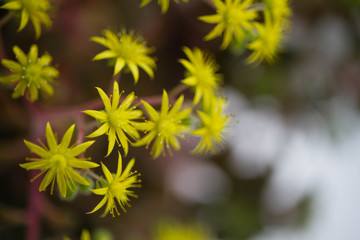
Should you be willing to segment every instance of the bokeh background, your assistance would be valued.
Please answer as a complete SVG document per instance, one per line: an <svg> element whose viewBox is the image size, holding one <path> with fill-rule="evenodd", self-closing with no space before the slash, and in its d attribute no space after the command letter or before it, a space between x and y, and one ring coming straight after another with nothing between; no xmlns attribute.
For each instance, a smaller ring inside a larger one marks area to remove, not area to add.
<svg viewBox="0 0 360 240"><path fill-rule="evenodd" d="M122 74L119 87L127 92L134 91L140 98L160 94L163 88L169 90L178 85L183 78L184 70L177 60L185 57L181 46L198 47L213 52L224 78L222 94L228 99L227 113L232 114L225 144L217 155L202 156L189 154L199 139L187 139L182 142L182 149L173 155L153 160L146 149L131 148L128 156L137 158L135 167L142 175L142 188L135 190L140 198L131 200L132 207L118 217L99 218L101 213L86 215L102 197L81 194L69 202L45 191L41 207L41 239L62 239L65 235L78 240L83 228L89 229L93 237L106 234L114 239L134 240L151 239L158 223L171 220L187 224L200 224L212 234L212 239L235 240L354 240L360 237L360 213L358 206L360 199L360 118L359 114L360 84L360 0L311 0L291 1L292 15L292 27L277 62L272 65L249 66L244 62L250 52L237 50L219 51L221 39L205 42L201 40L214 26L198 21L197 17L215 12L204 0L191 0L187 3L171 4L167 14L161 14L156 1L143 8L139 8L140 0L53 0L52 18L54 27L44 31L37 41L31 25L18 33L19 20L14 18L1 29L2 57L13 59L12 46L16 44L27 52L31 44L38 43L40 54L48 51L53 57L53 62L60 71L53 98L40 100L40 104L47 109L82 104L98 97L95 87L109 89L113 70L105 61L91 61L94 55L104 49L99 45L89 41L90 36L102 36L102 29L120 30L124 28L135 31L143 36L149 45L156 47L157 70L152 81L141 71L139 84L134 85L131 74ZM11 99L11 87L1 85L0 93L0 239L26 239L26 218L30 184L28 173L19 166L30 153L22 142L29 137L32 118L21 100ZM115 172L117 157L115 153L106 159L106 137L101 137L87 153L96 162L102 161ZM72 123L73 119L61 119L53 123L60 137ZM0 10L1 17L6 15L6 10ZM96 172L101 175L100 167Z"/></svg>

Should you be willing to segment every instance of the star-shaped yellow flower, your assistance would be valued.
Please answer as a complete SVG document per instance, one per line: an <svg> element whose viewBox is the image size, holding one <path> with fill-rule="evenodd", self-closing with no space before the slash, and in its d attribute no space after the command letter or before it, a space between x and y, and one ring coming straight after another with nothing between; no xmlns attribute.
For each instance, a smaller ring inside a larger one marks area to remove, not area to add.
<svg viewBox="0 0 360 240"><path fill-rule="evenodd" d="M192 50L184 46L183 50L187 56L189 60L181 59L179 61L187 70L185 74L186 78L182 82L187 85L195 89L195 94L193 102L194 105L200 102L200 100L203 100L203 103L207 108L210 104L211 100L214 96L216 91L218 90L219 84L222 80L222 76L216 73L219 67L216 64L214 60L211 56L207 55L197 47Z"/></svg>
<svg viewBox="0 0 360 240"><path fill-rule="evenodd" d="M205 22L213 24L217 24L213 30L205 36L204 40L211 40L222 35L223 33L223 41L221 46L221 50L227 48L234 38L237 42L241 43L246 35L246 31L252 30L252 23L257 16L257 12L253 9L249 8L254 4L254 0L225 0L225 3L221 0L212 0L217 10L217 14L204 16L199 17L199 19Z"/></svg>
<svg viewBox="0 0 360 240"><path fill-rule="evenodd" d="M18 61L18 62L6 59L2 59L1 63L13 73L7 76L0 77L0 83L11 84L16 83L16 85L12 97L14 98L18 98L22 96L26 93L28 99L32 102L36 101L38 99L39 91L44 94L48 96L52 96L54 92L53 88L51 84L54 78L58 77L59 73L58 70L50 66L52 59L50 55L46 53L39 58L38 57L38 48L35 44L31 46L28 56L17 46L13 46L13 51Z"/></svg>
<svg viewBox="0 0 360 240"><path fill-rule="evenodd" d="M91 40L100 44L104 46L109 49L96 55L92 60L100 60L105 59L114 60L115 64L114 71L114 75L118 74L126 65L131 72L134 78L135 84L138 82L139 76L139 71L138 67L142 68L152 79L154 76L153 69L157 68L156 67L155 59L147 55L154 52L154 48L148 48L143 40L141 40L141 37L135 37L133 33L128 34L124 29L119 35L117 35L109 30L104 30L105 37L92 37Z"/></svg>
<svg viewBox="0 0 360 240"><path fill-rule="evenodd" d="M66 131L60 144L58 142L52 131L50 124L47 122L46 129L46 136L48 147L44 146L41 147L28 141L24 140L27 147L34 153L41 158L27 158L27 160L32 162L20 164L20 166L28 170L33 170L38 169L42 172L34 178L36 178L45 173L46 172L45 176L40 184L39 191L44 191L47 186L51 184L51 194L53 194L53 189L55 181L56 180L61 196L66 198L68 189L72 191L77 188L75 182L85 185L89 185L88 181L84 178L76 171L72 168L86 169L91 168L98 167L98 164L88 161L90 159L81 158L77 158L77 156L84 152L89 147L95 142L93 141L89 141L76 146L71 146L69 147L75 125L73 125Z"/></svg>
<svg viewBox="0 0 360 240"><path fill-rule="evenodd" d="M104 187L92 190L93 193L97 195L104 195L104 198L100 202L89 214L95 212L99 209L106 204L106 207L102 217L104 217L110 212L114 218L115 212L120 215L116 205L116 200L124 212L126 212L125 205L130 207L129 200L128 196L134 197L138 197L129 188L141 187L140 182L142 181L137 178L141 175L135 171L131 173L131 170L135 163L135 159L131 159L123 172L122 171L122 158L119 152L117 172L115 176L110 172L106 166L102 162L101 164L103 172L106 178L106 181L102 181L103 186Z"/></svg>
<svg viewBox="0 0 360 240"><path fill-rule="evenodd" d="M145 145L147 146L154 140L151 151L151 153L155 159L162 153L166 154L165 153L165 148L171 153L170 145L176 150L180 150L180 144L177 137L182 137L188 130L188 125L186 120L191 112L191 109L181 110L182 104L184 99L183 95L179 97L173 107L170 109L168 97L167 93L164 89L163 93L161 109L159 113L149 104L143 100L143 104L149 116L151 118L144 123L140 125L143 129L146 134L143 138L134 143L134 146L141 146Z"/></svg>
<svg viewBox="0 0 360 240"><path fill-rule="evenodd" d="M255 40L248 45L248 49L253 51L251 55L247 58L247 62L251 64L252 62L257 64L264 60L269 63L273 63L276 59L277 54L279 50L280 43L282 42L282 28L279 22L274 22L271 18L269 13L265 10L265 20L264 24L256 23L255 24L256 29L257 33Z"/></svg>
<svg viewBox="0 0 360 240"><path fill-rule="evenodd" d="M111 103L109 98L106 94L101 88L97 88L97 89L106 109L100 111L92 110L86 110L83 112L93 117L102 124L97 130L88 136L92 138L107 134L109 143L108 148L107 156L111 153L113 149L116 142L123 147L126 156L128 152L128 142L130 141L127 136L135 140L141 138L137 130L138 120L142 119L142 111L138 109L131 105L135 98L136 98L133 92L128 95L119 106L120 96L119 87L117 82L115 80L113 87L113 92L112 96Z"/></svg>
<svg viewBox="0 0 360 240"><path fill-rule="evenodd" d="M223 113L226 102L225 98L218 97L213 99L212 104L209 108L204 111L198 111L197 113L201 120L201 127L195 130L191 133L202 138L193 151L195 153L205 153L209 151L212 153L215 153L217 148L223 141L223 136L225 131L228 124L228 120L229 116Z"/></svg>
<svg viewBox="0 0 360 240"><path fill-rule="evenodd" d="M1 8L11 10L9 11L21 12L21 18L20 25L18 31L21 31L27 24L30 18L35 30L36 38L39 38L41 34L41 24L43 24L47 27L50 27L52 23L47 13L50 7L49 0L11 0L6 3L0 7Z"/></svg>

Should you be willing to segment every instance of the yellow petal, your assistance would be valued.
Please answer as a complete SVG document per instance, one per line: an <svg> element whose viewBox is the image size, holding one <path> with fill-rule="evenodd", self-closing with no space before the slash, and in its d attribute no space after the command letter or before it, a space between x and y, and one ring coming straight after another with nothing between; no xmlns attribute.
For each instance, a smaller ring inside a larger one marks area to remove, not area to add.
<svg viewBox="0 0 360 240"><path fill-rule="evenodd" d="M57 140L56 140L51 127L49 122L47 122L46 129L46 137L49 149L54 152L57 151Z"/></svg>
<svg viewBox="0 0 360 240"><path fill-rule="evenodd" d="M66 132L63 137L62 141L61 142L59 145L59 149L60 151L64 151L68 148L74 131L75 125L74 123Z"/></svg>

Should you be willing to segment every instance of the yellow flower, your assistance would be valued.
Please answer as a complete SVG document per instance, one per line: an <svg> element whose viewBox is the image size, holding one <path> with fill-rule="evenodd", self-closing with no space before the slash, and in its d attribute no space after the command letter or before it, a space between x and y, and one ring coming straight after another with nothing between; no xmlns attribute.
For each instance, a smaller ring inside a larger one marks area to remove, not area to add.
<svg viewBox="0 0 360 240"><path fill-rule="evenodd" d="M211 40L222 35L223 31L223 41L221 46L221 50L227 48L234 38L237 42L242 42L245 36L247 31L251 30L253 25L252 24L253 20L258 16L255 10L250 8L254 2L254 0L225 0L225 2L218 0L213 0L215 6L217 10L217 14L213 15L202 16L198 18L205 22L213 24L218 23L215 27L210 33L205 36L204 40Z"/></svg>
<svg viewBox="0 0 360 240"><path fill-rule="evenodd" d="M128 144L129 140L127 136L129 136L135 140L141 137L136 129L138 122L135 121L141 119L142 115L142 111L135 109L135 106L130 106L136 97L133 92L128 95L119 106L120 96L118 82L115 81L113 87L113 93L111 103L109 98L102 89L98 88L97 89L106 109L100 111L90 110L83 111L87 114L93 117L102 124L97 130L88 136L92 138L107 134L109 143L108 148L107 156L111 153L113 149L116 142L123 147L126 156L128 152Z"/></svg>
<svg viewBox="0 0 360 240"><path fill-rule="evenodd" d="M265 24L255 23L255 27L257 31L257 36L254 41L249 44L247 49L253 50L253 53L247 58L247 62L251 64L252 63L259 63L264 60L268 62L268 63L272 63L276 60L276 56L279 50L280 43L282 42L282 29L279 23L277 22L274 23L269 16L269 12L265 11Z"/></svg>
<svg viewBox="0 0 360 240"><path fill-rule="evenodd" d="M21 18L20 25L18 31L21 31L27 24L30 19L34 27L35 33L37 39L41 34L41 24L43 24L47 27L50 27L52 23L49 17L47 12L50 8L50 4L48 0L11 0L6 3L0 7L1 8L11 10L9 11L21 12Z"/></svg>
<svg viewBox="0 0 360 240"><path fill-rule="evenodd" d="M183 50L188 57L189 61L184 59L180 59L180 63L187 69L186 78L182 82L187 85L191 87L195 88L195 94L193 102L194 105L198 103L202 98L204 106L209 106L212 99L222 79L221 75L216 73L219 67L215 63L214 59L207 55L199 49L195 48L192 50L184 46Z"/></svg>
<svg viewBox="0 0 360 240"><path fill-rule="evenodd" d="M17 46L13 46L13 51L18 61L18 62L6 59L2 59L1 63L13 73L11 75L0 77L0 82L6 84L17 83L12 96L14 98L18 98L24 95L27 89L27 98L32 102L38 100L39 90L43 93L49 96L53 96L53 88L50 84L53 82L53 78L58 77L59 73L54 67L49 66L52 60L51 56L46 53L38 59L38 48L35 44L31 46L28 56Z"/></svg>
<svg viewBox="0 0 360 240"><path fill-rule="evenodd" d="M183 96L180 96L172 108L170 109L167 92L164 89L162 99L162 103L160 113L155 110L151 105L144 101L142 101L144 106L149 116L151 118L141 125L146 134L143 138L134 143L134 146L141 146L146 145L146 147L154 140L151 151L151 153L155 159L162 153L165 154L165 150L164 145L171 154L170 144L175 150L180 150L180 144L176 136L182 137L188 129L188 127L185 120L187 119L192 109L181 110L181 108L184 98Z"/></svg>
<svg viewBox="0 0 360 240"><path fill-rule="evenodd" d="M172 221L169 221L165 222L160 222L157 227L156 231L154 231L153 235L152 240L207 240L211 239L211 235L209 231L200 225L194 224L184 224L177 222Z"/></svg>
<svg viewBox="0 0 360 240"><path fill-rule="evenodd" d="M134 78L135 84L138 82L139 75L139 71L138 67L142 68L152 79L154 76L153 69L157 68L156 67L155 59L149 56L150 53L154 52L154 48L148 48L145 42L141 40L141 36L136 38L133 33L127 34L125 30L120 33L119 36L109 30L104 30L105 38L101 37L92 37L91 40L100 44L108 48L108 49L96 55L93 59L94 60L110 59L115 61L114 74L115 75L118 73L126 66L129 68Z"/></svg>
<svg viewBox="0 0 360 240"><path fill-rule="evenodd" d="M286 27L288 26L289 22L288 18L290 17L292 13L290 8L288 0L265 0L265 4L266 8L269 12L272 17L273 21L278 23L283 26Z"/></svg>
<svg viewBox="0 0 360 240"><path fill-rule="evenodd" d="M40 184L39 191L44 191L49 184L51 184L51 194L53 194L53 186L54 188L55 178L62 197L67 197L67 188L72 191L77 188L75 182L85 185L89 185L88 181L84 178L76 171L72 168L86 169L91 168L98 167L98 164L86 160L89 159L79 158L76 157L83 152L95 142L93 141L89 141L76 146L69 146L75 126L73 125L66 131L60 144L58 142L52 131L50 124L47 122L46 131L46 136L48 147L42 145L42 147L25 140L24 141L27 147L34 153L41 158L27 158L30 163L19 164L20 166L28 170L33 170L38 169L42 171L33 180L46 172L45 176Z"/></svg>
<svg viewBox="0 0 360 240"><path fill-rule="evenodd" d="M224 115L223 113L226 102L224 98L219 97L213 99L212 104L209 108L204 111L197 111L198 115L201 121L201 127L193 131L192 134L202 137L200 141L193 151L195 153L205 153L209 150L212 154L216 152L216 147L220 145L223 141L223 135L228 124L228 115Z"/></svg>
<svg viewBox="0 0 360 240"><path fill-rule="evenodd" d="M100 202L89 214L95 212L107 203L105 210L102 217L106 216L109 211L114 218L115 212L120 215L116 205L116 200L124 212L126 212L125 205L130 207L129 200L128 196L135 197L138 197L128 188L141 187L140 182L142 181L138 179L139 174L135 171L136 172L130 172L136 160L132 158L122 173L122 158L119 152L118 165L116 175L114 176L103 163L101 163L104 174L106 178L106 181L102 181L103 186L104 187L92 190L93 193L97 195L104 195L104 198Z"/></svg>
<svg viewBox="0 0 360 240"><path fill-rule="evenodd" d="M161 5L161 9L162 13L166 13L167 9L168 11L169 4L169 0L158 0L158 4ZM144 7L145 6L151 2L151 0L142 0L141 5L140 3L140 7ZM189 0L182 0L182 2L186 2ZM176 0L174 1L177 3L180 1Z"/></svg>

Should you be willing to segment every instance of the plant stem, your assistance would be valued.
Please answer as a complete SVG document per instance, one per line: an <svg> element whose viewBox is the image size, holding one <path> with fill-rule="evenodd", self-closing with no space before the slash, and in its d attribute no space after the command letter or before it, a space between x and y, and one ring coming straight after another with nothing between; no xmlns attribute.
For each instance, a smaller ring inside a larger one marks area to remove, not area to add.
<svg viewBox="0 0 360 240"><path fill-rule="evenodd" d="M14 16L14 12L9 12L8 14L3 17L0 21L0 28L1 28Z"/></svg>

